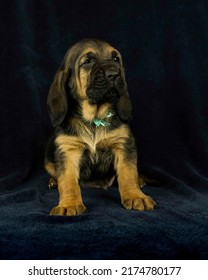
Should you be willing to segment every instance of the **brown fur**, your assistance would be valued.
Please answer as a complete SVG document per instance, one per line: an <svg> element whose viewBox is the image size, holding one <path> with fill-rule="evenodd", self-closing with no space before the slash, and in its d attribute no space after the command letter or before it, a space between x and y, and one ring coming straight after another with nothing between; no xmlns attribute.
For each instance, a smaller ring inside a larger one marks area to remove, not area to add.
<svg viewBox="0 0 208 280"><path fill-rule="evenodd" d="M131 104L128 92L120 53L106 42L95 40L83 40L70 48L66 54L64 60L57 73L51 86L48 98L49 113L55 129L55 133L49 142L46 151L45 168L52 178L48 184L52 187L58 183L59 199L59 204L51 210L51 215L76 215L84 213L86 209L82 200L80 185L107 188L112 184L116 175L122 204L126 209L143 210L154 209L155 203L153 199L143 193L140 188L144 182L139 176L137 168L137 158L135 142L128 123L131 116ZM101 121L108 124L97 126L95 120Z"/></svg>

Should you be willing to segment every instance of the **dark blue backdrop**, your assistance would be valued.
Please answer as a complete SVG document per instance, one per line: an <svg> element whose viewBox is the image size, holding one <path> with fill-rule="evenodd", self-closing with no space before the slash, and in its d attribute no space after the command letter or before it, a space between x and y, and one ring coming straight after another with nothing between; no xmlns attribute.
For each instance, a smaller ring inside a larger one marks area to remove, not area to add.
<svg viewBox="0 0 208 280"><path fill-rule="evenodd" d="M124 1L62 0L52 1L22 0L20 1L2 1L0 11L0 38L1 42L0 57L0 147L1 151L0 176L0 259L181 259L208 259L208 142L208 14L208 2L204 0L192 1L138 0ZM74 43L86 37L91 37L106 40L120 50L123 55L130 95L133 102L133 117L131 125L137 140L139 156L139 167L143 174L161 180L159 185L145 187L144 191L155 199L158 205L157 210L150 212L127 211L121 207L117 187L108 190L83 190L83 199L90 212L78 217L54 217L47 215L59 198L56 190L51 191L47 188L48 176L43 169L43 159L45 143L52 129L46 106L47 93L54 75L68 47Z"/></svg>

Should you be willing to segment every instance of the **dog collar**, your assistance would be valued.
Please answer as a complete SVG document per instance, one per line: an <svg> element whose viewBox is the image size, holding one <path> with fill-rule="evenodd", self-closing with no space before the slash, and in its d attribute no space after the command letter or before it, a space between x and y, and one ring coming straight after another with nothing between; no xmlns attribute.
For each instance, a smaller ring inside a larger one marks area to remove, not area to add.
<svg viewBox="0 0 208 280"><path fill-rule="evenodd" d="M94 123L96 127L102 126L106 127L110 125L110 123L105 120L113 116L114 114L111 112L110 111L104 119L99 119L97 118L93 119L93 123Z"/></svg>

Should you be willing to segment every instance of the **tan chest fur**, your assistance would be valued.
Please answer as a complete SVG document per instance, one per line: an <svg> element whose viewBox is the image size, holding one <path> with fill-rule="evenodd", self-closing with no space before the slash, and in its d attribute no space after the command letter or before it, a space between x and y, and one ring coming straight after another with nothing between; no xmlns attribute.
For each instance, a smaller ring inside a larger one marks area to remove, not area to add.
<svg viewBox="0 0 208 280"><path fill-rule="evenodd" d="M80 132L78 136L63 135L58 135L55 141L61 151L65 153L69 152L76 149L84 151L85 149L89 150L92 154L96 154L97 149L108 148L113 149L118 148L122 148L128 137L128 130L126 125L123 125L120 127L109 132L106 127L97 127L94 133L84 125L80 125L76 130Z"/></svg>

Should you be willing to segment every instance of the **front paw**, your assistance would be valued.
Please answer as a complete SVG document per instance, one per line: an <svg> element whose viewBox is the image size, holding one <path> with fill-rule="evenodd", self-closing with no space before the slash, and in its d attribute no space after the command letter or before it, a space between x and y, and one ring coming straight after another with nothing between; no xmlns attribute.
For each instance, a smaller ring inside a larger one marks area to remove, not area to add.
<svg viewBox="0 0 208 280"><path fill-rule="evenodd" d="M86 212L86 208L83 203L76 203L78 204L63 205L65 206L59 205L51 209L50 215L68 216L74 216L84 214L82 213Z"/></svg>
<svg viewBox="0 0 208 280"><path fill-rule="evenodd" d="M152 210L155 208L156 204L156 202L150 197L143 194L144 195L129 195L124 198L122 202L124 208L129 209L137 210L141 211L146 210Z"/></svg>

